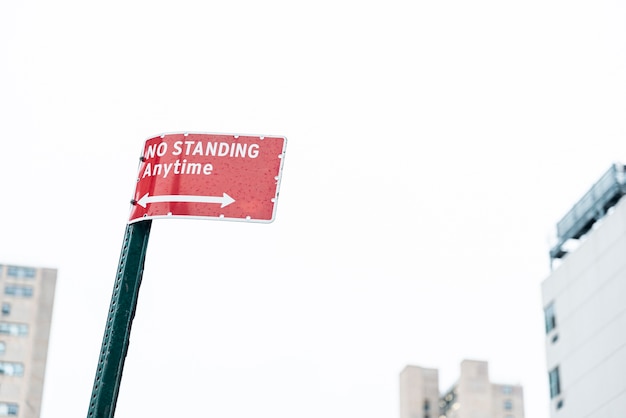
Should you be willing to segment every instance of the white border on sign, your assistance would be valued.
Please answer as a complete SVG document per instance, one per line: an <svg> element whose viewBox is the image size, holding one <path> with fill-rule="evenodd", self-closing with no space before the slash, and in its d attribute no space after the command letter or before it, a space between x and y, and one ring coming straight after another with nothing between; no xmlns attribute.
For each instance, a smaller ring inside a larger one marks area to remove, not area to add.
<svg viewBox="0 0 626 418"><path fill-rule="evenodd" d="M267 137L278 138L284 138L282 153L277 157L281 160L276 181L277 181L276 192L273 198L273 206L272 215L269 220L261 219L254 219L250 217L242 218L229 218L222 216L199 216L177 215L167 215L147 216L127 221L127 225L145 220L160 219L179 219L202 220L215 220L241 222L254 223L271 223L275 221L279 193L282 177L282 173L285 157L287 142L287 137L280 135L268 135L248 134L226 133L194 132L186 131L174 132L163 133L148 137L144 141L144 147L147 140L158 137L163 137L167 135L191 134L210 135L219 135L239 137L239 136L252 137L256 137L260 139ZM142 165L140 160L137 171L139 177L139 167ZM132 211L132 203L129 212L129 218ZM136 189L136 184L133 190L133 195ZM143 146L142 148L142 157L143 155Z"/></svg>

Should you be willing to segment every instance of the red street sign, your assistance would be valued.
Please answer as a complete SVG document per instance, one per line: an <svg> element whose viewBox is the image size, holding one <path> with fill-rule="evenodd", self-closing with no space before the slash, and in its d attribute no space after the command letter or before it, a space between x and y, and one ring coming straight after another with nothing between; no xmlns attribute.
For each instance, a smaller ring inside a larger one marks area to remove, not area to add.
<svg viewBox="0 0 626 418"><path fill-rule="evenodd" d="M275 216L276 204L286 145L286 138L224 134L174 133L151 138L146 141L140 163L129 223L156 218L196 218L261 222L272 222Z"/></svg>

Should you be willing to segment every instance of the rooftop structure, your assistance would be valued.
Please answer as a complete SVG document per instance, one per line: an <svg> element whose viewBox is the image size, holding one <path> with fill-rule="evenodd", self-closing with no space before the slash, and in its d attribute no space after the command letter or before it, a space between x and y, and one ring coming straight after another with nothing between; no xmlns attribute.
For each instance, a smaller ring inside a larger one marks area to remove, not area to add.
<svg viewBox="0 0 626 418"><path fill-rule="evenodd" d="M624 165L615 162L590 189L567 213L557 224L557 236L558 242L550 251L550 260L561 258L568 253L564 248L564 244L571 239L579 239L591 229L594 223L605 215L607 211L619 201L622 196L626 194L626 169Z"/></svg>

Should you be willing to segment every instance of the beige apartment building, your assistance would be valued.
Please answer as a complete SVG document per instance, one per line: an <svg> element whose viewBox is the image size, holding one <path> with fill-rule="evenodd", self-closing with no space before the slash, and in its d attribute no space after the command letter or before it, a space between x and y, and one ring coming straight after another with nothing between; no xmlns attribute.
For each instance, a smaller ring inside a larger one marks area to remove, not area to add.
<svg viewBox="0 0 626 418"><path fill-rule="evenodd" d="M14 416L22 418L40 418L45 372L57 273L56 269L26 267L0 264L0 416Z"/></svg>
<svg viewBox="0 0 626 418"><path fill-rule="evenodd" d="M400 373L400 418L524 418L523 397L523 391L520 385L492 383L489 378L488 363L484 361L465 360L461 363L459 380L443 394L439 389L438 369L408 366Z"/></svg>

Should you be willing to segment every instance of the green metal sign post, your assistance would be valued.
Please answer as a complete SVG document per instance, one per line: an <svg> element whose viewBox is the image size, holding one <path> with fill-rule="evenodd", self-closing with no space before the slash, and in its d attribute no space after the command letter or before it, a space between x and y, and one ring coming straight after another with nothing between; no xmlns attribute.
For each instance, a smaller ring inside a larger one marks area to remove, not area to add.
<svg viewBox="0 0 626 418"><path fill-rule="evenodd" d="M128 350L131 328L136 309L139 290L142 278L151 224L152 220L145 220L127 225L120 258L101 349L88 412L88 418L113 418L115 411L125 358Z"/></svg>

